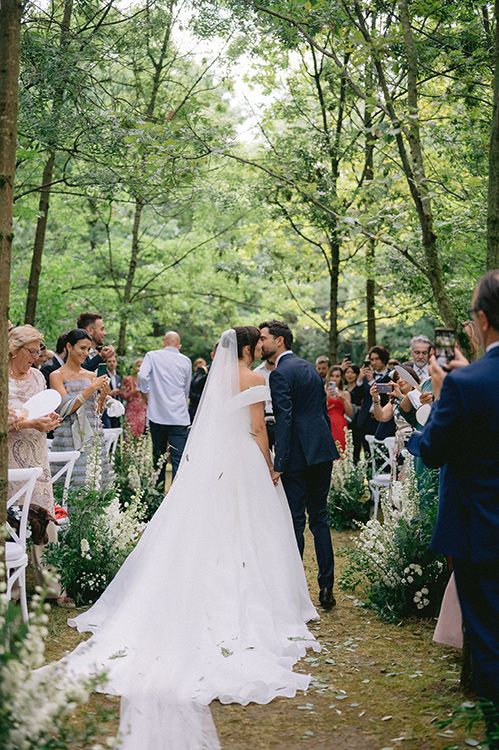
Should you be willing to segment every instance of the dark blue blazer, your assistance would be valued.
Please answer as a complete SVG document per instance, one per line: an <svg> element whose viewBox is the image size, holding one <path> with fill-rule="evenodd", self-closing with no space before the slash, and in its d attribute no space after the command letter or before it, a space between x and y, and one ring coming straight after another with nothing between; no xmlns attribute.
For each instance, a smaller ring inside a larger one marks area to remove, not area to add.
<svg viewBox="0 0 499 750"><path fill-rule="evenodd" d="M452 372L445 378L440 398L434 407L423 432L413 434L408 444L411 453L421 456L427 467L440 468L439 509L432 545L435 550L460 559L481 562L499 560L499 347L495 347L477 362Z"/></svg>
<svg viewBox="0 0 499 750"><path fill-rule="evenodd" d="M331 461L339 457L332 435L326 404L326 396L322 380L312 365L291 352L280 358L277 368L270 373L270 385L274 415L276 420L275 433L275 452L274 467L276 471L282 472L288 470L298 471L308 466Z"/></svg>

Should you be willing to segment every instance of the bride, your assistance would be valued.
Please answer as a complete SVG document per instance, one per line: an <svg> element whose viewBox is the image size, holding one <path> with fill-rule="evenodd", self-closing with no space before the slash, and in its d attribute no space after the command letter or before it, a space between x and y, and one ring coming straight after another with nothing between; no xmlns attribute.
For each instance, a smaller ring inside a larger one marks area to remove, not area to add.
<svg viewBox="0 0 499 750"><path fill-rule="evenodd" d="M273 484L270 472L272 466L264 422L264 402L271 397L262 377L249 369L260 351L259 330L248 325L223 332L176 478L169 492L135 548L103 595L88 611L69 621L70 625L94 635L63 659L74 674L89 675L105 670L108 679L102 691L121 696L120 731L124 750L213 750L220 746L208 707L211 701L264 704L279 696L293 697L297 690L306 690L311 677L291 671L308 647L320 650L305 623L318 617L309 596L284 491Z"/></svg>

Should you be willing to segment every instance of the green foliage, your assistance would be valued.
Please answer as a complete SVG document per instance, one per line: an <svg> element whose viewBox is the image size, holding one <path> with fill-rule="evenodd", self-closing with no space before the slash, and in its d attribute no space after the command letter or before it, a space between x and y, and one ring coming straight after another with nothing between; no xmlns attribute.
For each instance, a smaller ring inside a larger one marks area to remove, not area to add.
<svg viewBox="0 0 499 750"><path fill-rule="evenodd" d="M370 509L370 497L366 477L366 466L364 461L360 461L356 464L353 459L353 442L351 430L346 430L346 440L345 451L341 454L341 458L333 463L332 479L327 504L328 522L330 527L340 531L355 528L360 523L364 523L369 519Z"/></svg>
<svg viewBox="0 0 499 750"><path fill-rule="evenodd" d="M354 547L345 551L348 561L348 566L340 584L345 590L353 591L358 589L365 604L375 610L383 619L394 621L413 616L433 617L438 613L443 593L448 577L443 560L429 549L430 542L436 517L438 502L435 473L430 473L418 484L415 478L411 459L407 459L404 468L404 479L393 483L391 492L382 497L383 522L372 520L361 526L360 536L355 540Z"/></svg>
<svg viewBox="0 0 499 750"><path fill-rule="evenodd" d="M141 520L148 522L152 517L164 498L164 492L158 486L158 477L164 461L164 456L154 467L151 436L148 431L143 435L134 438L128 430L121 445L116 452L113 464L115 475L114 483L119 493L120 503L123 508L134 501L138 492L141 497L141 509L140 514Z"/></svg>
<svg viewBox="0 0 499 750"><path fill-rule="evenodd" d="M36 671L45 663L44 642L48 634L47 626L49 605L44 605L43 592L37 592L31 599L29 626L23 622L19 608L3 594L0 598L0 747L4 750L65 750L69 747L95 747L96 737L102 734L102 723L108 719L107 712L86 712L77 728L71 721L76 707L87 703L93 689L103 684L104 674L89 680L72 677L60 662L45 666L43 672Z"/></svg>
<svg viewBox="0 0 499 750"><path fill-rule="evenodd" d="M60 530L58 543L49 545L44 554L45 561L54 567L60 578L62 587L78 606L94 602L105 590L135 545L144 526L141 520L141 493L136 493L132 501L121 511L118 492L113 490L103 493L95 492L82 489L70 492L68 497L69 521Z"/></svg>

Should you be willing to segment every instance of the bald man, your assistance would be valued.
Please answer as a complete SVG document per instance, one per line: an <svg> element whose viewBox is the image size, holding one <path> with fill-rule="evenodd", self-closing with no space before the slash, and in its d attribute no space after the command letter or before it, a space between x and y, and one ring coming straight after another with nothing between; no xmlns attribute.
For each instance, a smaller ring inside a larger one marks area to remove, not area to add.
<svg viewBox="0 0 499 750"><path fill-rule="evenodd" d="M138 374L138 389L147 396L147 413L153 446L155 463L164 455L169 447L172 467L172 478L175 477L186 442L190 420L187 403L191 379L192 366L189 358L180 353L181 343L180 336L174 331L169 331L164 336L162 349L148 352L145 356ZM165 465L163 464L158 480L159 485L163 490L165 479Z"/></svg>

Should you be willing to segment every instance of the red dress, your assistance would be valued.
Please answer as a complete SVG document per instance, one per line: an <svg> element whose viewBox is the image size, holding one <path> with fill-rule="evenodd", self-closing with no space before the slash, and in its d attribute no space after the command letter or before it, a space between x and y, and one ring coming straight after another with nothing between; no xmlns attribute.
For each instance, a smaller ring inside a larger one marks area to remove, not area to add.
<svg viewBox="0 0 499 750"><path fill-rule="evenodd" d="M131 376L126 376L123 381L122 396L126 401L125 412L125 419L129 426L133 436L138 437L144 433L146 424L146 414L147 408L137 387L137 381L135 377Z"/></svg>
<svg viewBox="0 0 499 750"><path fill-rule="evenodd" d="M347 423L345 415L345 408L343 399L339 397L333 397L328 394L327 401L328 414L330 419L332 435L335 442L339 444L343 452L345 449L346 443L345 428L347 428Z"/></svg>

